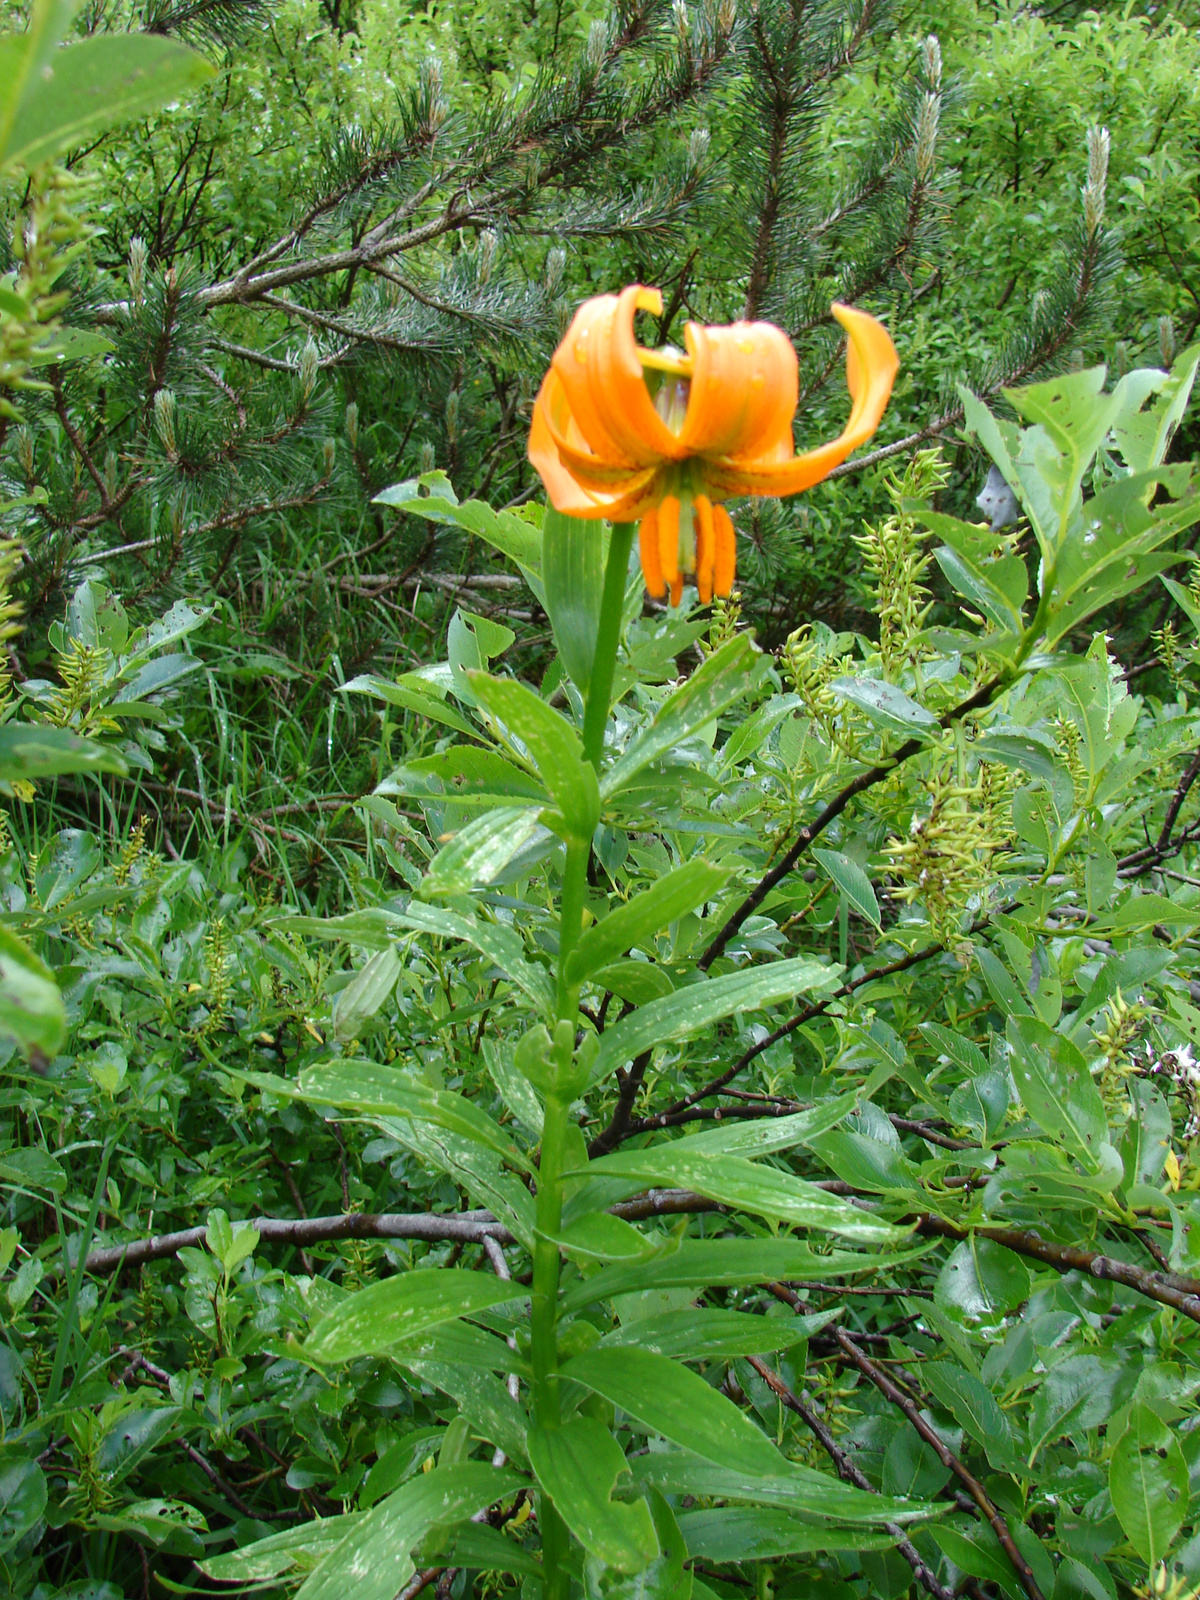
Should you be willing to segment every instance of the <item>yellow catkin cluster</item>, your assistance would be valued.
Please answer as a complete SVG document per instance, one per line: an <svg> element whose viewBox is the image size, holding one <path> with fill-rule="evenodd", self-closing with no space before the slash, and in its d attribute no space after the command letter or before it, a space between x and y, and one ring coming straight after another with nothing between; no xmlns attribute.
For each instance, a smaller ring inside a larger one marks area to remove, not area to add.
<svg viewBox="0 0 1200 1600"><path fill-rule="evenodd" d="M892 891L893 898L907 903L922 902L935 938L945 941L953 937L961 914L973 896L982 893L995 879L1009 835L1002 817L1007 784L984 764L974 784L961 783L950 767L935 772L923 783L929 800L928 810L913 811L907 838L892 838L885 848L898 882Z"/></svg>
<svg viewBox="0 0 1200 1600"><path fill-rule="evenodd" d="M903 509L906 501L929 499L948 482L948 471L937 449L917 452L901 477L890 476L885 486L895 509L878 527L865 523L863 533L853 536L871 580L880 629L879 650L886 678L893 682L905 668L914 666L926 652L919 639L934 600L922 581L932 558L923 550L927 537L912 514Z"/></svg>

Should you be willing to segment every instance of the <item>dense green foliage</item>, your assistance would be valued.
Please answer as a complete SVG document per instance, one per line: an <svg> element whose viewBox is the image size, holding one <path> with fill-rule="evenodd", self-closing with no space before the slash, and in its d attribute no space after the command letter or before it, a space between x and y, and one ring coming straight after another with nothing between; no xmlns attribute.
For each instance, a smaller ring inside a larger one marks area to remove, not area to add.
<svg viewBox="0 0 1200 1600"><path fill-rule="evenodd" d="M856 6L444 8L339 0L67 8L42 0L0 40L0 163L11 254L0 290L0 876L0 1589L40 1600L234 1594L757 1600L1098 1600L1200 1593L1200 1085L1196 489L1198 48L1184 11ZM735 504L742 594L710 608L649 605L623 532L546 513L523 451L533 386L574 302L635 278L663 285L662 342L687 318L772 317L802 355L801 447L837 432L846 404L828 299L851 297L886 318L904 366L875 443L801 501ZM989 465L1012 496L1012 521L970 522ZM108 86L79 126L61 84L93 69Z"/></svg>

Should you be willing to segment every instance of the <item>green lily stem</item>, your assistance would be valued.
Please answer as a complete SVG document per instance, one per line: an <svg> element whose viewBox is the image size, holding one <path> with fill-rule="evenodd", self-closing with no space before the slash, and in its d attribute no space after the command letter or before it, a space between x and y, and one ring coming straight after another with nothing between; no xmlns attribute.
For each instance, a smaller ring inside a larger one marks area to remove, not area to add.
<svg viewBox="0 0 1200 1600"><path fill-rule="evenodd" d="M560 1271L559 1247L554 1241L562 1226L562 1171L570 1101L551 1094L546 1097L537 1186L531 1317L532 1395L537 1426L552 1430L561 1426L556 1327ZM591 678L586 698L582 741L584 756L598 773L610 707L634 524L617 524L612 528L600 610ZM554 1039L558 1073L565 1078L571 1070L580 985L568 982L567 969L570 956L582 932L591 840L573 840L568 844L561 891L556 989L556 1016L560 1027ZM542 1543L544 1600L567 1600L571 1583L566 1563L569 1550L569 1532L549 1497L540 1495L539 1522Z"/></svg>

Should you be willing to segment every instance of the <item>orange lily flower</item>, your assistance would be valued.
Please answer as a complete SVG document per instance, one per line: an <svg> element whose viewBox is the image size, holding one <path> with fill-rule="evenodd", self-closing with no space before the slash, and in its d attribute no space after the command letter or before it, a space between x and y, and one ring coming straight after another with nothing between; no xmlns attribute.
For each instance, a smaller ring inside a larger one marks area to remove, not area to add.
<svg viewBox="0 0 1200 1600"><path fill-rule="evenodd" d="M634 312L663 313L660 290L635 286L584 301L554 356L535 403L528 453L556 510L576 517L640 522L640 555L650 595L680 603L684 574L694 574L701 602L731 592L737 555L733 525L721 501L736 496L788 496L817 484L873 433L886 407L899 361L884 325L866 313L835 303L831 312L848 333L847 380L852 402L851 416L839 438L797 457L791 427L798 400L798 359L785 333L763 321L710 327L689 322L685 329L686 352L645 350L634 341ZM662 376L653 395L646 381L646 368Z"/></svg>

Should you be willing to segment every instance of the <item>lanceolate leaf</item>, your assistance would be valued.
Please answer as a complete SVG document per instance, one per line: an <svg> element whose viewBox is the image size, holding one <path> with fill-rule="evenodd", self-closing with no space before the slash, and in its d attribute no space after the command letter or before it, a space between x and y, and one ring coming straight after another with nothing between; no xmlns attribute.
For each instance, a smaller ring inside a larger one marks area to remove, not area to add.
<svg viewBox="0 0 1200 1600"><path fill-rule="evenodd" d="M575 1417L559 1429L532 1428L528 1435L529 1456L539 1482L584 1548L621 1573L638 1573L659 1555L659 1544L650 1512L644 1498L628 1504L610 1498L618 1478L630 1471L624 1454L605 1426L589 1417Z"/></svg>
<svg viewBox="0 0 1200 1600"><path fill-rule="evenodd" d="M642 1007L604 1032L592 1074L596 1082L649 1047L686 1038L738 1010L762 1008L834 986L842 970L804 957L706 980Z"/></svg>
<svg viewBox="0 0 1200 1600"><path fill-rule="evenodd" d="M569 965L569 975L572 982L581 982L592 973L636 946L642 945L673 921L698 907L716 895L729 876L729 871L699 860L688 863L655 882L645 893L639 894L588 929L572 953Z"/></svg>
<svg viewBox="0 0 1200 1600"><path fill-rule="evenodd" d="M874 889L867 875L859 865L840 852L830 850L814 849L812 853L849 904L865 918L876 926L880 926L880 912Z"/></svg>
<svg viewBox="0 0 1200 1600"><path fill-rule="evenodd" d="M367 1513L303 1583L296 1600L345 1600L351 1593L356 1600L393 1600L416 1570L409 1552L434 1524L455 1522L493 1503L523 1483L520 1475L468 1460L418 1475Z"/></svg>
<svg viewBox="0 0 1200 1600"><path fill-rule="evenodd" d="M870 1525L890 1521L905 1523L938 1514L936 1505L875 1494L844 1484L829 1474L787 1462L779 1476L763 1477L742 1473L681 1451L657 1452L637 1460L638 1479L659 1486L665 1493L751 1501L784 1509L799 1518L819 1517L850 1525Z"/></svg>
<svg viewBox="0 0 1200 1600"><path fill-rule="evenodd" d="M624 1177L646 1185L687 1188L720 1202L800 1227L812 1228L867 1242L897 1242L907 1233L789 1173L731 1156L690 1152L689 1141L683 1140L638 1151L623 1151L590 1163L586 1175Z"/></svg>
<svg viewBox="0 0 1200 1600"><path fill-rule="evenodd" d="M94 36L46 54L40 69L29 78L15 108L15 116L0 123L4 138L0 150L0 166L19 165L29 168L52 159L116 123L144 115L211 78L214 69L203 58L177 41L147 34L110 34ZM0 70L9 64L0 60Z"/></svg>
<svg viewBox="0 0 1200 1600"><path fill-rule="evenodd" d="M1114 1510L1131 1544L1145 1563L1153 1569L1167 1553L1187 1513L1189 1494L1189 1470L1182 1449L1170 1430L1147 1405L1134 1405L1127 1427L1118 1440L1109 1465L1109 1488Z"/></svg>
<svg viewBox="0 0 1200 1600"><path fill-rule="evenodd" d="M889 1548L895 1543L890 1533L873 1534L859 1529L807 1524L789 1510L758 1507L738 1507L684 1512L678 1522L691 1559L716 1562L766 1560L797 1554L835 1550L857 1551Z"/></svg>
<svg viewBox="0 0 1200 1600"><path fill-rule="evenodd" d="M761 669L762 659L749 637L741 633L712 654L660 707L649 727L635 739L617 762L602 775L601 794L605 800L620 793L646 765L709 723L750 691L756 678L756 663Z"/></svg>
<svg viewBox="0 0 1200 1600"><path fill-rule="evenodd" d="M568 1313L616 1295L650 1289L701 1286L740 1287L770 1281L820 1277L826 1279L899 1266L927 1253L931 1246L927 1243L890 1253L835 1251L823 1254L798 1241L788 1240L722 1238L705 1240L684 1240L677 1249L647 1262L609 1266L585 1280L569 1286L563 1294L563 1311Z"/></svg>
<svg viewBox="0 0 1200 1600"><path fill-rule="evenodd" d="M775 1476L786 1469L786 1463L760 1429L722 1394L681 1364L648 1351L629 1348L596 1348L566 1363L562 1374L601 1395L654 1432L708 1460L755 1475Z"/></svg>
<svg viewBox="0 0 1200 1600"><path fill-rule="evenodd" d="M495 1278L456 1269L434 1269L411 1270L381 1281L346 1298L336 1310L316 1323L304 1346L306 1357L323 1363L347 1362L363 1355L386 1352L391 1346L443 1322L522 1297L519 1287Z"/></svg>
<svg viewBox="0 0 1200 1600"><path fill-rule="evenodd" d="M841 1314L837 1308L808 1316L794 1317L766 1317L731 1311L695 1308L638 1319L620 1325L601 1339L604 1348L634 1345L678 1360L707 1361L717 1358L762 1353L785 1349L819 1331Z"/></svg>

